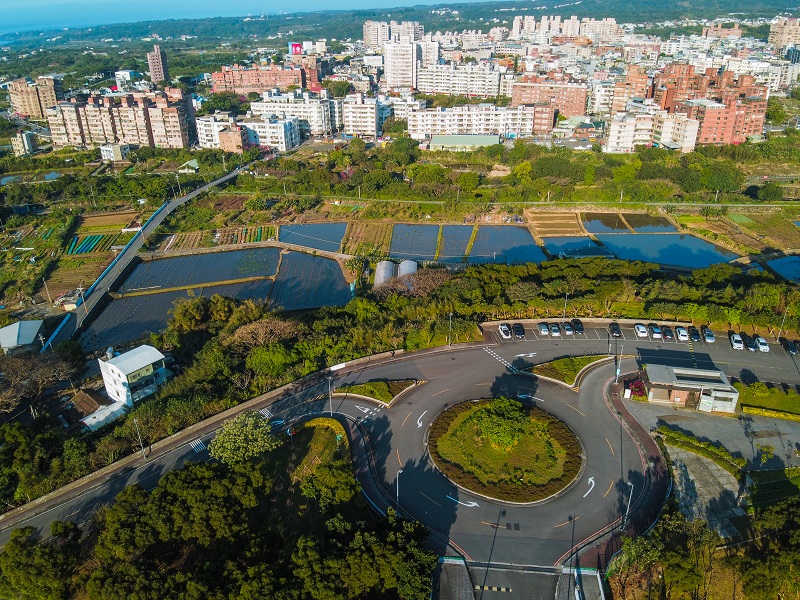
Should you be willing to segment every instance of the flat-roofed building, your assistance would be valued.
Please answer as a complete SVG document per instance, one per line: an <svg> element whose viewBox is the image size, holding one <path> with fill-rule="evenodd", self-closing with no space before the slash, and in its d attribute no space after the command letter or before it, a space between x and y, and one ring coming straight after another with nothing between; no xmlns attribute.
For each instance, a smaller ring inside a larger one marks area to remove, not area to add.
<svg viewBox="0 0 800 600"><path fill-rule="evenodd" d="M553 108L548 104L529 105L510 107L498 107L492 104L479 104L411 111L408 116L408 135L415 139L425 139L435 135L498 135L504 138L524 138L548 133L552 130L555 116Z"/></svg>
<svg viewBox="0 0 800 600"><path fill-rule="evenodd" d="M7 89L12 112L34 119L43 119L46 115L46 109L55 105L64 98L61 80L55 77L41 76L34 82L29 82L23 78L9 82Z"/></svg>
<svg viewBox="0 0 800 600"><path fill-rule="evenodd" d="M428 94L440 94L485 97L493 97L498 95L499 90L501 71L490 65L466 64L449 63L449 64L435 65L420 69L417 75L417 89L421 92Z"/></svg>
<svg viewBox="0 0 800 600"><path fill-rule="evenodd" d="M11 137L12 150L15 156L25 156L36 152L37 148L36 139L34 134L27 131L23 131Z"/></svg>
<svg viewBox="0 0 800 600"><path fill-rule="evenodd" d="M735 412L739 397L739 393L722 371L712 370L683 368L654 364L647 364L644 369L644 382L648 392L648 401L683 407L689 406L705 412L722 412L731 414Z"/></svg>
<svg viewBox="0 0 800 600"><path fill-rule="evenodd" d="M298 117L280 117L273 115L263 115L259 117L244 118L237 121L237 125L243 128L249 145L271 148L283 152L291 149L299 145L301 141Z"/></svg>

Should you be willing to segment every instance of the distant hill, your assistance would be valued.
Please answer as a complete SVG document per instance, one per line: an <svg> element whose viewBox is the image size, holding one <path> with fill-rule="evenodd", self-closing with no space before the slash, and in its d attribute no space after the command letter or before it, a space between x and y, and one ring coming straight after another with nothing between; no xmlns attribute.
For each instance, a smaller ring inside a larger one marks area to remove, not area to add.
<svg viewBox="0 0 800 600"><path fill-rule="evenodd" d="M581 0L554 10L550 1L534 0L530 2L482 2L427 5L382 9L268 15L264 21L258 18L218 18L153 21L97 26L87 29L58 30L57 34L67 41L97 40L107 38L141 38L157 33L163 38L195 35L202 39L224 39L233 40L256 36L261 38L283 32L294 31L293 39L307 39L319 37L342 39L361 37L361 23L368 19L418 20L425 25L426 31L471 29L478 28L486 30L498 24L491 20L508 21L516 14L592 17L614 17L620 22L650 22L685 18L714 18L729 15L763 17L771 17L781 13L797 13L797 7L786 0ZM43 35L39 32L3 35L7 41L22 43L41 42ZM452 13L434 14L435 9L458 11L458 21Z"/></svg>

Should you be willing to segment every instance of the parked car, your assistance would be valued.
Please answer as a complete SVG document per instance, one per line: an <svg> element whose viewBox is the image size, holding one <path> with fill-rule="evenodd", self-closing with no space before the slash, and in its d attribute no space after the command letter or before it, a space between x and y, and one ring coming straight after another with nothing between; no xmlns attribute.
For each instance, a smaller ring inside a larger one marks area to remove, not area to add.
<svg viewBox="0 0 800 600"><path fill-rule="evenodd" d="M571 322L572 327L574 330L575 334L583 334L585 333L585 329L583 324L582 324L581 320L577 319L572 319Z"/></svg>
<svg viewBox="0 0 800 600"><path fill-rule="evenodd" d="M797 345L793 342L785 338L780 338L779 341L786 352L791 355L797 355L798 351Z"/></svg>
<svg viewBox="0 0 800 600"><path fill-rule="evenodd" d="M609 324L609 331L611 336L617 338L622 337L622 332L620 327L618 323L614 322L613 322Z"/></svg>
<svg viewBox="0 0 800 600"><path fill-rule="evenodd" d="M504 339L511 339L512 335L511 330L508 323L501 323L499 326L499 330L500 336Z"/></svg>
<svg viewBox="0 0 800 600"><path fill-rule="evenodd" d="M565 322L561 325L562 327L565 335L573 335L574 331L571 324L569 322Z"/></svg>
<svg viewBox="0 0 800 600"><path fill-rule="evenodd" d="M515 337L519 339L525 339L525 333L524 326L520 323L512 323L512 331Z"/></svg>
<svg viewBox="0 0 800 600"><path fill-rule="evenodd" d="M730 335L730 342L732 349L737 350L744 350L744 343L741 335L735 332Z"/></svg>
<svg viewBox="0 0 800 600"><path fill-rule="evenodd" d="M556 337L562 336L561 335L561 331L559 325L556 323L552 323L548 326L550 327L550 332L551 336Z"/></svg>
<svg viewBox="0 0 800 600"><path fill-rule="evenodd" d="M693 326L689 326L688 331L689 339L694 342L699 342L701 339L701 335L697 327Z"/></svg>
<svg viewBox="0 0 800 600"><path fill-rule="evenodd" d="M703 326L702 331L703 338L706 343L715 343L715 336L712 330L708 326Z"/></svg>
<svg viewBox="0 0 800 600"><path fill-rule="evenodd" d="M754 338L760 352L769 352L770 350L769 346L767 342L764 338L759 335L755 335Z"/></svg>
<svg viewBox="0 0 800 600"><path fill-rule="evenodd" d="M538 333L541 335L549 335L549 327L548 323L544 322L540 322L537 327L538 327Z"/></svg>
<svg viewBox="0 0 800 600"><path fill-rule="evenodd" d="M689 336L688 332L686 328L682 326L675 327L676 335L678 341L689 341Z"/></svg>
<svg viewBox="0 0 800 600"><path fill-rule="evenodd" d="M743 332L742 331L741 335L745 348L749 351L754 352L758 350L758 345L754 338Z"/></svg>
<svg viewBox="0 0 800 600"><path fill-rule="evenodd" d="M669 326L663 326L661 327L663 338L666 340L673 340L676 338L675 337L672 330Z"/></svg>
<svg viewBox="0 0 800 600"><path fill-rule="evenodd" d="M662 331L660 327L655 323L649 323L648 327L650 334L653 339L662 339Z"/></svg>
<svg viewBox="0 0 800 600"><path fill-rule="evenodd" d="M643 338L648 337L648 333L647 329L643 324L639 323L638 323L634 325L634 330L637 336L638 337Z"/></svg>

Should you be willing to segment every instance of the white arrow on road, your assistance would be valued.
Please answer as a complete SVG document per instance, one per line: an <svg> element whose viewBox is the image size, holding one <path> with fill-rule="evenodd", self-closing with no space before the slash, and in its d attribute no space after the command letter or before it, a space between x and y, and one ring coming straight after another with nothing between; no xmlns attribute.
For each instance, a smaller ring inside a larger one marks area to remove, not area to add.
<svg viewBox="0 0 800 600"><path fill-rule="evenodd" d="M589 489L583 496L584 498L589 495L589 494L593 489L595 485L594 478L592 477L590 477L588 481L591 487Z"/></svg>
<svg viewBox="0 0 800 600"><path fill-rule="evenodd" d="M531 358L537 355L536 354L534 351L533 353L529 353L525 354L526 353L514 355L516 356L514 357L524 357Z"/></svg>
<svg viewBox="0 0 800 600"><path fill-rule="evenodd" d="M355 408L364 413L369 413L371 409L362 406L356 405L355 404Z"/></svg>
<svg viewBox="0 0 800 600"><path fill-rule="evenodd" d="M420 416L417 421L417 425L419 429L420 428L422 427L422 419L427 412L428 411L424 411Z"/></svg>
<svg viewBox="0 0 800 600"><path fill-rule="evenodd" d="M468 507L479 507L479 503L472 501L465 503L466 502L461 502L454 498L448 495L447 498L461 505Z"/></svg>

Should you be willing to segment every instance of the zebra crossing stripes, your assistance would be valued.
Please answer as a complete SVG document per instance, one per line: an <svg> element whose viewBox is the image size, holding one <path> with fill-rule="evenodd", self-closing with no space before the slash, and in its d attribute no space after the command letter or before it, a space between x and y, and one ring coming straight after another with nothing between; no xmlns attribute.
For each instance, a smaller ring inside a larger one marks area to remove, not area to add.
<svg viewBox="0 0 800 600"><path fill-rule="evenodd" d="M498 354L489 348L484 346L484 350L491 356L502 364L511 372L515 374L519 373L519 370L506 360Z"/></svg>
<svg viewBox="0 0 800 600"><path fill-rule="evenodd" d="M198 438L191 441L190 444L193 450L197 453L203 452L207 448L203 441L199 438Z"/></svg>
<svg viewBox="0 0 800 600"><path fill-rule="evenodd" d="M269 419L273 417L274 416L272 412L267 408L265 408L258 411L265 419Z"/></svg>
<svg viewBox="0 0 800 600"><path fill-rule="evenodd" d="M485 591L506 592L512 592L512 589L509 587L501 586L475 585L474 587L476 591Z"/></svg>

